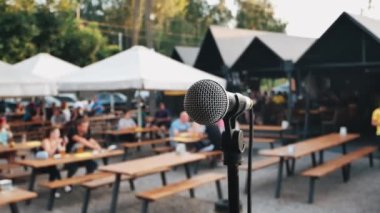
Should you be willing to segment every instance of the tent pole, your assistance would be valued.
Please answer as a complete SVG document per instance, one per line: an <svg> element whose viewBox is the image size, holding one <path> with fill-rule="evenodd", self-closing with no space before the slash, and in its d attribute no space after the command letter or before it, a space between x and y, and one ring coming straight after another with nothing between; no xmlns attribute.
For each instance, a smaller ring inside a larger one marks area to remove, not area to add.
<svg viewBox="0 0 380 213"><path fill-rule="evenodd" d="M305 85L304 92L306 97L305 109L305 113L304 128L304 132L303 137L306 138L307 138L309 129L309 117L310 101L310 95L306 88L306 86L308 86L310 82L307 82L307 85L305 83ZM310 78L310 70L308 73L308 78Z"/></svg>

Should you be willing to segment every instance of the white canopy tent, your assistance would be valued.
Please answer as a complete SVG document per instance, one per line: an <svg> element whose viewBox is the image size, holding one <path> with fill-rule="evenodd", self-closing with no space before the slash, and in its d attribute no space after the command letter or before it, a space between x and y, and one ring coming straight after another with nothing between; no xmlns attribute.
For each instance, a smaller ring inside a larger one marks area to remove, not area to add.
<svg viewBox="0 0 380 213"><path fill-rule="evenodd" d="M20 70L24 70L25 72L29 72L43 78L56 81L58 79L62 77L80 69L80 67L53 56L47 53L41 53L17 63L12 66Z"/></svg>
<svg viewBox="0 0 380 213"><path fill-rule="evenodd" d="M99 90L97 91L112 90L138 89L145 90L186 90L195 82L202 79L212 79L225 86L227 82L223 79L183 64L161 54L142 46L134 46L134 47L86 67L78 71L65 76L58 81L59 91L82 91Z"/></svg>
<svg viewBox="0 0 380 213"><path fill-rule="evenodd" d="M0 66L0 98L15 97L33 97L40 96L57 95L57 86L55 82L52 82L25 71L23 70L17 69L10 65L6 66Z"/></svg>

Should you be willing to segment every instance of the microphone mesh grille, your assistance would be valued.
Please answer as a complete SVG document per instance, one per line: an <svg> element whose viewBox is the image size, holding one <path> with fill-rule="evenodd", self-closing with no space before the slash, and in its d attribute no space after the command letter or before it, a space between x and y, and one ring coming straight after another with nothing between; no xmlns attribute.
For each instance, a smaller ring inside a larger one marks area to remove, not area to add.
<svg viewBox="0 0 380 213"><path fill-rule="evenodd" d="M223 118L227 111L229 106L228 97L226 92L223 87L216 82L211 80L201 80L192 85L189 89L185 97L184 102L184 109L195 122L206 125L214 123Z"/></svg>

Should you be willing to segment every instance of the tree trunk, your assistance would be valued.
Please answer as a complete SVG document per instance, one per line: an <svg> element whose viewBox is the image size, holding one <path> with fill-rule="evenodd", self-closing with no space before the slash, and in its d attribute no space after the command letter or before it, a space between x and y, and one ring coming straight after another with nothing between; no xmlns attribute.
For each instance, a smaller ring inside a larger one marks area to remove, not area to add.
<svg viewBox="0 0 380 213"><path fill-rule="evenodd" d="M141 23L140 17L141 17L140 13L141 7L141 1L139 0L134 0L134 6L132 20L132 45L137 45L139 42L139 38Z"/></svg>
<svg viewBox="0 0 380 213"><path fill-rule="evenodd" d="M152 48L154 47L153 40L153 31L152 27L151 14L152 10L153 0L145 0L145 30L146 44L148 48Z"/></svg>

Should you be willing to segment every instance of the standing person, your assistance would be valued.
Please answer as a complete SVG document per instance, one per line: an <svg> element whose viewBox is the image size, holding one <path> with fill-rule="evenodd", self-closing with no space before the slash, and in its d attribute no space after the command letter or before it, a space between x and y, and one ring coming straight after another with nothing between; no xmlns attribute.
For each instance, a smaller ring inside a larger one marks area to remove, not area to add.
<svg viewBox="0 0 380 213"><path fill-rule="evenodd" d="M65 120L68 121L70 121L71 117L71 112L67 103L68 102L63 101L61 105L61 110L64 116L65 116Z"/></svg>
<svg viewBox="0 0 380 213"><path fill-rule="evenodd" d="M49 157L53 157L54 155L64 151L65 153L67 142L68 142L66 137L62 138L60 134L60 130L58 126L53 126L48 130L45 138L42 142L42 150L46 151L48 153ZM44 168L40 170L40 172L45 173L49 173L49 181L53 181L58 179L62 179L59 171L56 166L52 166L50 167ZM60 193L57 192L53 195L57 198L61 197L60 196Z"/></svg>
<svg viewBox="0 0 380 213"><path fill-rule="evenodd" d="M373 111L372 116L372 120L371 122L374 127L376 127L376 142L380 143L380 100L378 100L378 104L377 108Z"/></svg>
<svg viewBox="0 0 380 213"><path fill-rule="evenodd" d="M103 113L104 112L104 108L101 102L102 101L98 101L100 100L95 96L93 100L93 104L91 108L91 111L93 115L99 115Z"/></svg>
<svg viewBox="0 0 380 213"><path fill-rule="evenodd" d="M73 153L81 149L88 149L100 151L101 147L96 140L92 138L91 132L89 128L90 123L88 118L84 117L81 117L74 122L74 126L69 130L68 135L68 143L66 147L67 152ZM86 167L86 174L93 173L97 168L97 164L94 160L82 161L84 162L73 163L66 166L68 173L68 177L72 177L75 174L79 167ZM71 187L64 190L66 191L71 191Z"/></svg>
<svg viewBox="0 0 380 213"><path fill-rule="evenodd" d="M170 126L171 119L170 112L166 107L164 103L162 101L159 105L159 109L155 114L155 121L154 121L157 126L162 127L169 128Z"/></svg>

